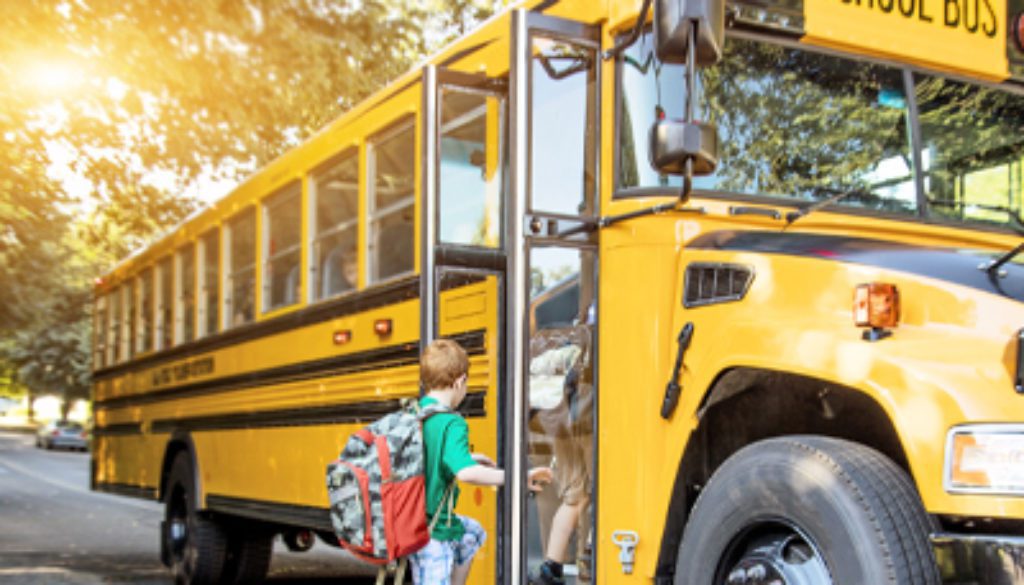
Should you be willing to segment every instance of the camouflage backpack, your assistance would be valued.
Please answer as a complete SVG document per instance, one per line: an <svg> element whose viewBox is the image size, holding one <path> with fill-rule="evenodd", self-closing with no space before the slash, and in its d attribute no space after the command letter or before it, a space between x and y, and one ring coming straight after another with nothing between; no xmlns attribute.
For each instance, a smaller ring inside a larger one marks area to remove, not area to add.
<svg viewBox="0 0 1024 585"><path fill-rule="evenodd" d="M451 411L437 403L420 408L415 404L384 417L356 432L349 438L338 460L328 465L326 477L332 525L341 545L362 560L375 564L382 565L416 552L428 543L430 538L426 509L424 466L424 450L421 425L429 417L438 413Z"/></svg>

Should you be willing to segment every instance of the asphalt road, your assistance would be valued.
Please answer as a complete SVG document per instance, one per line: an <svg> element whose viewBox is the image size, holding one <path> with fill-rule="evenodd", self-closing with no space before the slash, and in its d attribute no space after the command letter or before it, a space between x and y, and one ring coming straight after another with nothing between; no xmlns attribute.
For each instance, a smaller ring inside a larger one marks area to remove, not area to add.
<svg viewBox="0 0 1024 585"><path fill-rule="evenodd" d="M153 585L170 585L172 581L159 559L158 528L163 512L159 503L92 492L88 487L89 454L85 453L35 449L32 435L0 432L0 584L13 585L127 583ZM268 582L278 584L366 583L366 579L338 577L357 573L361 569L342 552L318 542L310 552L292 553L276 542Z"/></svg>

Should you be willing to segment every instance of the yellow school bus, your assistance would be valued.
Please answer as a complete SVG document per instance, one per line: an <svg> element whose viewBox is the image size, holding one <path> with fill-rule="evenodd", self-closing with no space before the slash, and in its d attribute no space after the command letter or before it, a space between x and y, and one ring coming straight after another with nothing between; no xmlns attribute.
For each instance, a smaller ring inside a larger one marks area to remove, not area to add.
<svg viewBox="0 0 1024 585"><path fill-rule="evenodd" d="M464 487L457 511L479 519L490 535L469 576L473 583L526 583L544 558L563 561L566 582L685 584L689 585L1019 583L1024 572L1024 301L1020 211L1024 192L1024 3L1013 0L528 0L484 23L260 171L222 199L114 268L96 288L93 489L164 502L162 556L181 583L248 583L265 575L275 534L299 550L315 535L332 542L323 472L350 433L418 394L417 354L425 342L440 336L458 339L472 356L466 417L475 451L492 454L507 471L506 488ZM525 469L551 465L557 480L534 499L524 488Z"/></svg>

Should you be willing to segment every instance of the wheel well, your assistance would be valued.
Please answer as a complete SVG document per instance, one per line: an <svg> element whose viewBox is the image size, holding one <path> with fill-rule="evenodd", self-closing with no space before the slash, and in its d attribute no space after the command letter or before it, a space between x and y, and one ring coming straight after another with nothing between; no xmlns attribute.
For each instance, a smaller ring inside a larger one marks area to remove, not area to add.
<svg viewBox="0 0 1024 585"><path fill-rule="evenodd" d="M882 407L871 397L858 390L831 382L790 373L748 368L734 368L720 374L707 393L698 412L699 424L691 435L678 469L660 550L657 572L658 583L670 583L682 535L691 509L701 488L724 461L744 446L763 439L791 434L810 434L846 439L871 447L884 454L909 473L907 460L894 427Z"/></svg>
<svg viewBox="0 0 1024 585"><path fill-rule="evenodd" d="M196 462L194 448L190 437L186 435L178 435L171 438L166 447L161 467L161 470L158 499L162 502L167 495L171 469L179 453L186 452L192 461L193 467L196 471L195 475L197 485L199 481L198 469Z"/></svg>

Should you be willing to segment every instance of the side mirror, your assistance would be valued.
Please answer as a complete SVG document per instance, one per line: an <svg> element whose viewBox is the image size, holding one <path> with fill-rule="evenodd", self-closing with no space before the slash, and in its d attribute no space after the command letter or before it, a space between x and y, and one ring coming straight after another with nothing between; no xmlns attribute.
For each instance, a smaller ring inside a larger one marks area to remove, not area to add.
<svg viewBox="0 0 1024 585"><path fill-rule="evenodd" d="M684 120L658 120L650 131L650 163L659 173L685 176L680 201L687 200L692 189L692 177L714 173L718 161L717 132L716 126L697 121L695 117L696 101L696 69L713 65L721 59L724 41L725 0L655 0L654 13L655 49L658 59L664 63L681 63L686 65L686 106Z"/></svg>
<svg viewBox="0 0 1024 585"><path fill-rule="evenodd" d="M691 66L706 67L714 64L721 60L724 35L725 0L655 0L654 15L655 48L658 59L665 63L687 63L691 36L695 36L696 62Z"/></svg>
<svg viewBox="0 0 1024 585"><path fill-rule="evenodd" d="M684 175L687 171L687 162L691 161L691 171L694 176L708 175L714 173L718 160L718 144L717 130L714 125L697 122L687 122L675 120L659 120L651 129L649 137L649 156L651 166L662 174Z"/></svg>

